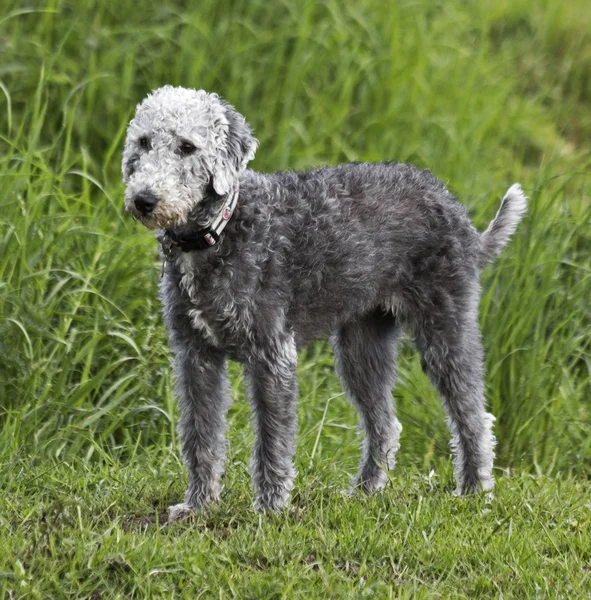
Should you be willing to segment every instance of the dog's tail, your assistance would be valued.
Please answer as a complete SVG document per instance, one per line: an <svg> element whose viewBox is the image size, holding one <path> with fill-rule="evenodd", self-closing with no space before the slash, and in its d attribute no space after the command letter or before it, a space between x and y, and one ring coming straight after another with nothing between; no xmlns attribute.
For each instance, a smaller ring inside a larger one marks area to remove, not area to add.
<svg viewBox="0 0 591 600"><path fill-rule="evenodd" d="M481 234L481 251L479 259L479 265L481 269L496 256L499 255L508 242L510 237L515 231L518 224L527 210L527 198L523 192L520 184L514 183L509 189L505 195L496 216L490 224L485 232Z"/></svg>

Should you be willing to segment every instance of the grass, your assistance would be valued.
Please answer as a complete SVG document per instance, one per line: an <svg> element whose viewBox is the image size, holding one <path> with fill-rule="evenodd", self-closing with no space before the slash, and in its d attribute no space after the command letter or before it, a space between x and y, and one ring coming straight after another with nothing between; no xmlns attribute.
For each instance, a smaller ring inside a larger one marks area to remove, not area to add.
<svg viewBox="0 0 591 600"><path fill-rule="evenodd" d="M390 488L374 497L344 502L337 486L345 483L331 465L314 477L302 477L289 512L264 517L251 511L247 471L243 463L229 475L223 502L189 524L166 526L164 507L182 493L178 461L168 452L158 457L134 457L126 467L106 460L91 464L80 459L34 466L14 462L15 472L6 482L6 499L0 557L14 567L5 577L4 587L28 597L222 597L258 598L353 597L406 598L447 597L584 597L591 584L591 514L586 486L576 479L521 476L500 478L493 502L483 497L466 499L451 496L451 472L426 477L412 470L394 475Z"/></svg>
<svg viewBox="0 0 591 600"><path fill-rule="evenodd" d="M107 460L92 464L78 459L49 465L15 464L16 472L8 479L1 556L14 567L5 577L4 587L30 597L180 597L301 598L312 596L401 598L450 597L584 597L591 579L591 516L586 486L571 478L501 477L493 502L484 498L460 499L450 495L451 474L424 476L412 471L395 475L390 489L374 497L345 503L334 482L345 483L331 468L313 478L302 477L290 511L266 518L251 511L245 467L228 474L227 491L220 505L186 525L166 526L164 508L182 492L178 461L168 453L157 458L137 457L124 467Z"/></svg>
<svg viewBox="0 0 591 600"><path fill-rule="evenodd" d="M238 2L205 0L188 8L181 2L150 4L49 0L44 3L9 3L0 19L0 481L0 597L131 597L189 595L255 597L344 596L413 597L581 597L589 586L589 481L591 474L591 313L588 297L591 284L591 144L591 20L585 2L371 2ZM359 457L354 413L341 394L328 345L321 342L300 353L299 477L291 513L263 518L251 511L246 464L252 436L238 365L231 364L235 403L230 412L231 448L226 494L221 505L188 526L164 527L159 519L167 504L181 496L184 476L175 432L176 408L166 343L157 300L159 267L154 239L123 213L119 163L125 128L137 101L164 82L218 91L246 115L262 144L252 167L263 170L356 160L401 160L432 168L470 208L475 224L484 230L508 185L520 180L530 197L530 211L504 255L483 273L481 320L487 356L487 398L497 419L498 487L494 500L453 498L444 414L409 344L403 348L399 382L394 394L404 428L398 468L387 491L374 498L345 501L340 494Z"/></svg>

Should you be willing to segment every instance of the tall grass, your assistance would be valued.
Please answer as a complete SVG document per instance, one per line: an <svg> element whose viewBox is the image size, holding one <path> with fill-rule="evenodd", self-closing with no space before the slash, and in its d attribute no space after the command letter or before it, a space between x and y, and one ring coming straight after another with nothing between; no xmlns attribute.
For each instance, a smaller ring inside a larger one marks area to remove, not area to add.
<svg viewBox="0 0 591 600"><path fill-rule="evenodd" d="M50 0L44 4L14 2L0 19L0 314L0 455L58 456L129 453L150 447L164 451L175 443L175 407L167 347L157 299L159 268L154 240L123 214L119 165L124 130L136 104L149 90L169 82L219 92L246 115L262 144L252 167L262 170L303 167L349 160L399 160L429 167L470 207L476 226L485 228L510 182L521 181L530 197L530 211L504 255L484 272L481 318L487 355L487 397L496 415L499 466L591 473L591 361L590 357L591 217L590 186L591 18L584 2L353 2L232 2L228 0L145 4ZM340 392L328 346L320 343L301 353L300 470L306 473L334 460L353 468L356 458L355 415ZM401 461L426 466L448 452L443 412L410 347L405 347L395 396L404 427ZM235 457L246 457L249 410L241 392L239 367L232 365L237 402L230 413Z"/></svg>

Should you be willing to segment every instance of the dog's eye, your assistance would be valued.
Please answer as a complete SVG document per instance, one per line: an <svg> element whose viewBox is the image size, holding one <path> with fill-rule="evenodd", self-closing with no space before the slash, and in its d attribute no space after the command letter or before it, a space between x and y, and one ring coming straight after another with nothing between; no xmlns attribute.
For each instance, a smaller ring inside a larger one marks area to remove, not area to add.
<svg viewBox="0 0 591 600"><path fill-rule="evenodd" d="M133 175L136 170L137 164L139 160L139 155L137 154L133 154L128 160L126 164L125 165L125 176L130 178L132 174Z"/></svg>
<svg viewBox="0 0 591 600"><path fill-rule="evenodd" d="M138 143L141 149L145 150L149 150L151 146L149 138L145 136L144 136L140 138L139 137Z"/></svg>
<svg viewBox="0 0 591 600"><path fill-rule="evenodd" d="M182 155L187 156L193 154L197 149L195 145L189 141L185 140L182 140L180 146L179 145L179 150Z"/></svg>

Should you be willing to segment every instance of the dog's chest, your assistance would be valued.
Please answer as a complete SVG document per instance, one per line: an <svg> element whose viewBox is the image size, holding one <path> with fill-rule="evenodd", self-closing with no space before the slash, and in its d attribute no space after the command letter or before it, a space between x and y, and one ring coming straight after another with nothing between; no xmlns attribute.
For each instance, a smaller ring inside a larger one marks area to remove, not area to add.
<svg viewBox="0 0 591 600"><path fill-rule="evenodd" d="M181 275L179 283L181 293L185 294L189 301L188 315L194 329L202 334L210 343L219 348L229 348L240 343L244 333L250 329L253 301L247 294L237 292L232 283L235 274L232 266L228 264L221 264L214 268L201 270L189 254L180 258L178 265Z"/></svg>

